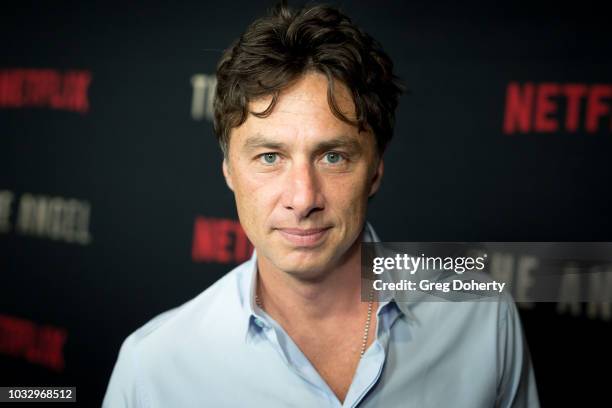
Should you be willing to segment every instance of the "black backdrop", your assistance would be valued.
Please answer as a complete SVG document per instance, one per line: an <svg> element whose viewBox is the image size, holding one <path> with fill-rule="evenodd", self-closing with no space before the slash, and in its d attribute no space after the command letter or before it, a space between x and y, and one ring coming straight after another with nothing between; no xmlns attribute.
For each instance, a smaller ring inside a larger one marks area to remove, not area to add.
<svg viewBox="0 0 612 408"><path fill-rule="evenodd" d="M96 3L22 2L3 5L0 20L0 258L0 385L76 385L80 406L99 406L122 340L148 319L195 296L249 255L237 225L233 199L221 176L221 154L211 130L209 97L219 53L273 2L227 1L166 4L147 2ZM386 173L382 188L370 205L368 217L383 241L612 241L610 162L612 134L612 28L606 3L579 2L569 6L531 2L380 2L336 2L361 26L379 40L396 62L397 72L412 92L400 101L395 137L386 155ZM553 303L539 303L531 308L520 306L543 406L610 404L607 389L610 366L610 316L602 309L590 314L588 303L564 309Z"/></svg>

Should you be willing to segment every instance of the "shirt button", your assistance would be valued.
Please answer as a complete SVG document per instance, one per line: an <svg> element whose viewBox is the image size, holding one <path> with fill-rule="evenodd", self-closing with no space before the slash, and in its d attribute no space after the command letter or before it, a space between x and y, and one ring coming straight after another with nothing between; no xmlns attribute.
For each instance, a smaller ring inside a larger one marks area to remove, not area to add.
<svg viewBox="0 0 612 408"><path fill-rule="evenodd" d="M256 317L254 321L257 326L261 328L264 328L265 326L264 322L258 318L257 319Z"/></svg>

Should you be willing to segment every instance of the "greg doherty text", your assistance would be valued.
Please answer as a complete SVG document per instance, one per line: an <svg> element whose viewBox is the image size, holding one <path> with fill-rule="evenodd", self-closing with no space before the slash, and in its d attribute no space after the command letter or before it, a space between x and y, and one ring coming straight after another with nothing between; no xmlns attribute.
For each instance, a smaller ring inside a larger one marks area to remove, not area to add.
<svg viewBox="0 0 612 408"><path fill-rule="evenodd" d="M377 291L420 291L425 292L434 291L447 293L451 291L484 291L488 292L493 291L502 292L506 284L495 281L487 282L480 282L475 280L465 281L456 279L451 282L434 282L427 280L412 281L404 279L397 282L385 282L382 280L375 280L373 283L373 289Z"/></svg>

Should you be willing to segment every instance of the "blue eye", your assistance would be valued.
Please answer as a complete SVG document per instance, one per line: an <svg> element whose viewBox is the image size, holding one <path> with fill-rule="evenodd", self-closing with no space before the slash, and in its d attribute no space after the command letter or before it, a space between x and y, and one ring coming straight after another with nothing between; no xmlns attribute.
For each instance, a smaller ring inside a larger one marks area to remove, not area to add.
<svg viewBox="0 0 612 408"><path fill-rule="evenodd" d="M335 164L341 161L343 158L339 153L335 152L327 152L325 156L330 164Z"/></svg>
<svg viewBox="0 0 612 408"><path fill-rule="evenodd" d="M275 153L264 153L262 156L265 164L274 164L277 158L277 154Z"/></svg>

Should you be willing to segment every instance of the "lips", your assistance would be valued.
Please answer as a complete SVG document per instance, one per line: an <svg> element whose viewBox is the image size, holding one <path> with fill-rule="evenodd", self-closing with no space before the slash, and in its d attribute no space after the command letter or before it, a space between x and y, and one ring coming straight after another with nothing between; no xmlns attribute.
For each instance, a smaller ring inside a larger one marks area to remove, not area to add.
<svg viewBox="0 0 612 408"><path fill-rule="evenodd" d="M286 233L296 235L303 236L312 235L328 229L329 228L319 228L309 229L287 228L281 228L278 230L280 230Z"/></svg>
<svg viewBox="0 0 612 408"><path fill-rule="evenodd" d="M279 228L277 229L279 232L286 240L295 245L305 247L317 245L327 234L328 230L332 227L327 227L325 228L299 229L300 228Z"/></svg>

